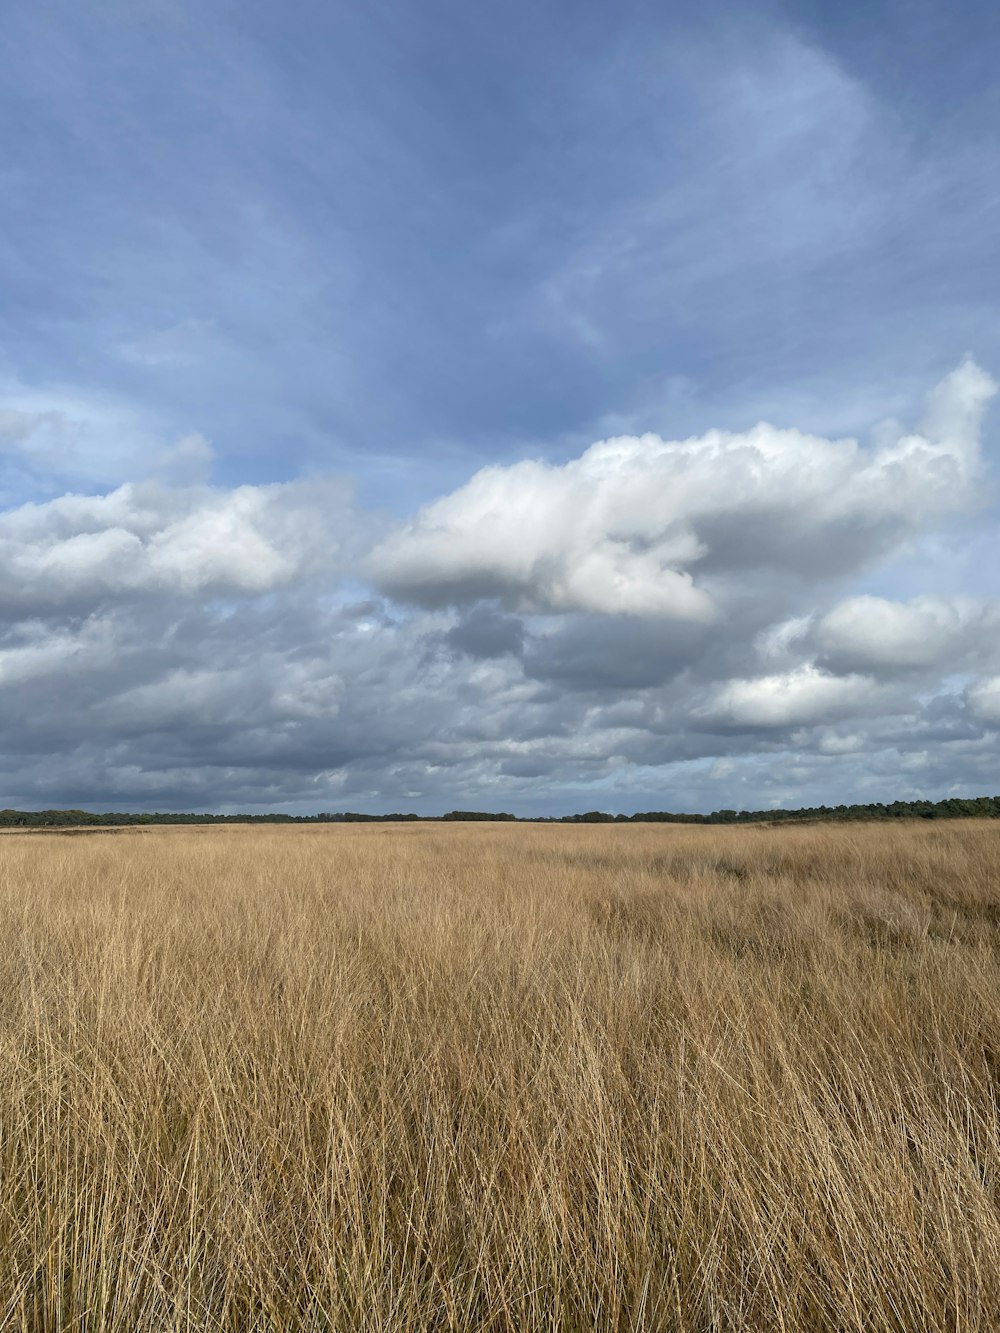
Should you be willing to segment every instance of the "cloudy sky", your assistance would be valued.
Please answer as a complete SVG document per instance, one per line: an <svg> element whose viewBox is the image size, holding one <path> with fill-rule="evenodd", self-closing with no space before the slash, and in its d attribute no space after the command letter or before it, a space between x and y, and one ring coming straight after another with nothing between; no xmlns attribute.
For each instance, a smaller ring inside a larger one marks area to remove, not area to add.
<svg viewBox="0 0 1000 1333"><path fill-rule="evenodd" d="M1000 373L1000 9L934 0L771 0L667 6L659 0L509 0L501 7L456 0L209 0L16 0L5 8L0 110L0 805L223 810L703 810L1000 791L1000 408L992 401Z"/></svg>

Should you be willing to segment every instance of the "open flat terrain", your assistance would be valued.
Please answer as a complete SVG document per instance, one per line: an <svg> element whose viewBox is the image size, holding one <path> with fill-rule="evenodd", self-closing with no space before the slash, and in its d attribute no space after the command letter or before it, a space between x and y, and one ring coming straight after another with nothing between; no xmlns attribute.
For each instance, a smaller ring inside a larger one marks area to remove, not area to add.
<svg viewBox="0 0 1000 1333"><path fill-rule="evenodd" d="M0 1329L14 1331L501 1330L991 1330L1000 1326L1000 824L978 823L729 828L458 825L146 829L80 835L0 833Z"/></svg>

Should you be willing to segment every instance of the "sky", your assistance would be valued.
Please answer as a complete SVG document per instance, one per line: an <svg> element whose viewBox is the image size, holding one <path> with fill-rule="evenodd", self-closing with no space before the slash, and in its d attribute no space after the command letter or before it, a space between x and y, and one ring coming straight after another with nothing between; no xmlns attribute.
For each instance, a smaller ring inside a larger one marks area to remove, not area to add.
<svg viewBox="0 0 1000 1333"><path fill-rule="evenodd" d="M707 0L696 7L643 0L511 0L502 7L438 0L276 3L272 0L17 0L5 10L0 90L0 807L298 812L478 809L544 814L794 806L1000 792L1000 254L1000 9L988 3Z"/></svg>

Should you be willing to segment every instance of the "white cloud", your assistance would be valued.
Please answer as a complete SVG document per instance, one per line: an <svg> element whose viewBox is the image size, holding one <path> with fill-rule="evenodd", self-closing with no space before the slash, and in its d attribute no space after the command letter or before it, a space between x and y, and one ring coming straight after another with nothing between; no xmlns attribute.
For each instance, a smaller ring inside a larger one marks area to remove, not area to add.
<svg viewBox="0 0 1000 1333"><path fill-rule="evenodd" d="M983 410L997 385L969 360L934 391L924 434L905 434L867 450L851 439L836 441L761 424L742 434L714 431L685 441L666 441L655 435L618 437L595 444L579 458L559 467L530 461L482 470L460 489L428 506L376 550L370 563L376 580L392 596L430 606L497 597L517 609L548 612L591 611L703 621L714 616L719 587L762 567L814 578L859 568L932 520L970 506L980 469L979 430Z"/></svg>
<svg viewBox="0 0 1000 1333"><path fill-rule="evenodd" d="M865 711L879 696L879 687L868 678L858 675L839 677L828 674L811 665L803 665L789 672L748 679L731 680L719 690L701 714L707 719L739 726L773 728L808 726Z"/></svg>
<svg viewBox="0 0 1000 1333"><path fill-rule="evenodd" d="M965 625L977 609L975 603L939 597L920 597L904 603L867 595L844 600L822 617L815 628L815 639L819 647L832 658L872 667L922 667L934 664L959 647Z"/></svg>
<svg viewBox="0 0 1000 1333"><path fill-rule="evenodd" d="M842 601L820 618L806 636L810 645L817 650L822 664L836 671L868 671L878 674L935 669L948 673L959 673L972 667L982 669L997 659L998 637L1000 630L1000 603L965 597L924 596L901 602L865 594Z"/></svg>
<svg viewBox="0 0 1000 1333"><path fill-rule="evenodd" d="M711 600L681 567L699 555L696 538L681 527L666 532L651 514L625 517L635 498L615 486L615 442L593 448L577 463L558 469L527 461L508 469L486 468L458 491L423 510L414 524L377 549L372 560L377 579L397 593L431 605L497 595L525 609L549 611L587 610L704 619L712 614ZM624 487L632 489L627 468ZM625 523L617 523L615 511L620 511ZM602 490L602 476L610 483Z"/></svg>
<svg viewBox="0 0 1000 1333"><path fill-rule="evenodd" d="M173 489L157 483L127 484L103 496L67 496L41 504L28 504L0 515L0 607L27 609L35 613L55 607L81 607L110 596L134 593L262 593L318 568L332 573L347 520L347 495L339 483L312 481L268 486L246 486L227 491L203 487Z"/></svg>

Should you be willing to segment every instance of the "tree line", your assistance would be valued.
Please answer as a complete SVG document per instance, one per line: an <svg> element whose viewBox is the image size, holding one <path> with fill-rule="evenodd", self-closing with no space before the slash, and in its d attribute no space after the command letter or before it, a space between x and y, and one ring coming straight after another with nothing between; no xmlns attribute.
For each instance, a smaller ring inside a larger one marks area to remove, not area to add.
<svg viewBox="0 0 1000 1333"><path fill-rule="evenodd" d="M439 816L422 816L411 813L371 814L356 812L327 812L314 815L180 812L96 812L74 809L0 810L0 827L69 827L200 824L286 824L496 821L546 823L641 823L734 824L804 820L843 821L913 819L1000 818L1000 795L969 798L950 797L936 802L924 800L828 805L790 809L747 810L721 809L707 814L660 811L639 812L631 815L613 814L597 810L557 817L519 817L506 812L454 810Z"/></svg>

